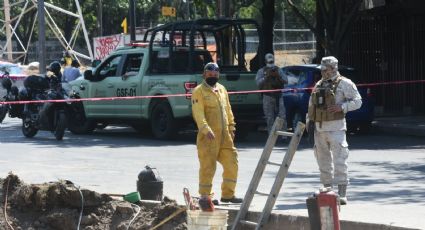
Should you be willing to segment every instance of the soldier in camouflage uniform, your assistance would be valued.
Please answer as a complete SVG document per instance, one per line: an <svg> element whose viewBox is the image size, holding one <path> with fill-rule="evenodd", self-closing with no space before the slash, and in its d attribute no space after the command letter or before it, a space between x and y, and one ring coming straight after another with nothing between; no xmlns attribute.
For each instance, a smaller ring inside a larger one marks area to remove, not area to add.
<svg viewBox="0 0 425 230"><path fill-rule="evenodd" d="M266 66L258 70L256 77L256 83L260 90L268 90L283 89L285 84L287 84L288 80L287 77L279 67L274 64L274 58L273 54L269 53L265 55ZM269 133L277 116L285 120L283 129L286 130L286 113L283 99L282 92L267 92L262 94L263 96L263 109L267 124L267 129Z"/></svg>
<svg viewBox="0 0 425 230"><path fill-rule="evenodd" d="M355 85L351 80L340 75L338 71L338 60L334 57L330 56L322 58L321 65L321 69L322 79L317 82L312 92L309 103L308 112L306 119L307 120L308 132L314 132L314 138L315 142L314 151L319 167L321 181L324 187L332 187L334 183L338 185L338 192L340 197L340 201L343 205L347 203L346 191L348 182L348 170L347 161L349 153L348 146L346 139L346 124L345 115L346 113L360 108L362 103L360 95Z"/></svg>

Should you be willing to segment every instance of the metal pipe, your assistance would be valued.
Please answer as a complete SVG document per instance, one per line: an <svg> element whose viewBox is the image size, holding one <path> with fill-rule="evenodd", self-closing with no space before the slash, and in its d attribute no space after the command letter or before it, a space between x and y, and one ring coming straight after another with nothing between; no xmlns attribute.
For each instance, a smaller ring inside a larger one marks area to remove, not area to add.
<svg viewBox="0 0 425 230"><path fill-rule="evenodd" d="M39 69L39 73L41 74L45 74L46 72L46 60L45 33L45 19L44 4L44 0L38 0L37 4L38 10L38 18L39 30L38 35L39 33L38 40L38 45L39 47L38 51Z"/></svg>

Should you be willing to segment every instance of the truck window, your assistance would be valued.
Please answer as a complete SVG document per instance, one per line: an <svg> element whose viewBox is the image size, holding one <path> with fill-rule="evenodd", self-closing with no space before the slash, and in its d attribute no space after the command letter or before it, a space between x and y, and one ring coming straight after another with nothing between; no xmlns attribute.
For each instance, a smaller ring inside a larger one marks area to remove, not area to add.
<svg viewBox="0 0 425 230"><path fill-rule="evenodd" d="M138 74L141 67L142 62L143 58L143 54L141 53L137 54L128 54L124 65L124 75L136 75Z"/></svg>
<svg viewBox="0 0 425 230"><path fill-rule="evenodd" d="M151 67L151 73L168 73L168 70L169 56L165 55L161 55L162 54L157 51L154 51L153 53ZM158 55L159 53L160 55Z"/></svg>
<svg viewBox="0 0 425 230"><path fill-rule="evenodd" d="M107 77L111 77L118 76L118 68L121 61L122 56L120 55L116 55L118 56L111 57L100 66L97 71L99 80L103 79Z"/></svg>

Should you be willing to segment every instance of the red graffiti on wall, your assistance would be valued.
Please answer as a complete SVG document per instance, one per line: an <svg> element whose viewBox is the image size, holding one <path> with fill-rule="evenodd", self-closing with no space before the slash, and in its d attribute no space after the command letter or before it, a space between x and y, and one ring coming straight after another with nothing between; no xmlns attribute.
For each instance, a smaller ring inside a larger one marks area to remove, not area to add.
<svg viewBox="0 0 425 230"><path fill-rule="evenodd" d="M101 60L111 53L111 52L115 50L120 43L121 39L121 35L115 35L111 36L98 38L95 38L95 58L99 60Z"/></svg>

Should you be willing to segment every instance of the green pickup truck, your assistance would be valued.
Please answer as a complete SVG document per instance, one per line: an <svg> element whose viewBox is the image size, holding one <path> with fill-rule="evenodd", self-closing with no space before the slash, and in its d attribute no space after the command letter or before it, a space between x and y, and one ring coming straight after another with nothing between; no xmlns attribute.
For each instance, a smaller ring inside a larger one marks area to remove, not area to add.
<svg viewBox="0 0 425 230"><path fill-rule="evenodd" d="M230 91L256 90L255 74L263 59L261 38L257 24L254 20L200 19L200 20L171 23L147 30L143 42L136 42L116 50L106 58L95 68L84 73L84 79L78 79L71 82L72 88L82 98L144 96L183 94L190 93L192 89L202 82L202 76L203 66L207 63L213 61L218 63L221 70L219 82ZM183 126L192 122L190 96L169 96L161 98L150 98L123 100L124 99L79 102L74 104L76 109L69 122L69 130L76 134L84 134L92 132L98 123L107 124L115 124L122 123L129 124L140 132L152 132L155 138L162 139L172 138ZM242 135L255 128L263 120L261 94L236 94L229 96L237 124L237 130ZM249 39L257 39L259 46L249 48L255 51L249 64L246 60L247 48L247 36L245 32L246 27L259 33L254 36L249 35Z"/></svg>

